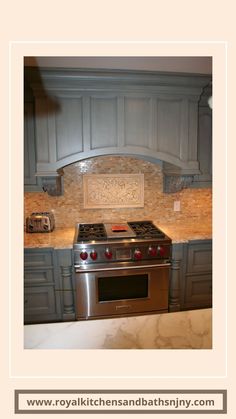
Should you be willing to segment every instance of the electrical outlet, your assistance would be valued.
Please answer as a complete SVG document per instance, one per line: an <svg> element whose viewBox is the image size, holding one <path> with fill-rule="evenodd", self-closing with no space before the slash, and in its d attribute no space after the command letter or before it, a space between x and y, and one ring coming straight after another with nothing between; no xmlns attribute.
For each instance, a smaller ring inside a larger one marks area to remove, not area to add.
<svg viewBox="0 0 236 419"><path fill-rule="evenodd" d="M180 211L180 201L174 201L174 211Z"/></svg>

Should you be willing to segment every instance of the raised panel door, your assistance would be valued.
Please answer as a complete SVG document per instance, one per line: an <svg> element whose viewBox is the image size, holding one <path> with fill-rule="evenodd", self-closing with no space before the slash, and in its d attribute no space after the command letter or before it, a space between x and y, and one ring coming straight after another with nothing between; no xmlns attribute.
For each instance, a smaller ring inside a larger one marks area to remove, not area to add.
<svg viewBox="0 0 236 419"><path fill-rule="evenodd" d="M59 111L55 113L56 133L56 159L57 161L69 156L83 151L83 115L82 98L59 98L60 107Z"/></svg>
<svg viewBox="0 0 236 419"><path fill-rule="evenodd" d="M29 270L25 270L24 275L24 281L25 285L31 285L36 284L36 285L40 284L49 283L53 283L54 281L53 273L53 269L40 269L38 268L34 270L33 269Z"/></svg>
<svg viewBox="0 0 236 419"><path fill-rule="evenodd" d="M35 132L34 106L33 102L26 102L24 105L24 191L41 191L41 184L39 179L35 176L36 170L36 155Z"/></svg>
<svg viewBox="0 0 236 419"><path fill-rule="evenodd" d="M193 275L186 275L186 282L185 297L184 308L191 308L212 307L212 276L209 272L209 274Z"/></svg>
<svg viewBox="0 0 236 419"><path fill-rule="evenodd" d="M181 101L157 99L157 114L156 118L157 130L157 140L156 142L157 150L165 153L170 154L176 157L180 157L181 149Z"/></svg>
<svg viewBox="0 0 236 419"><path fill-rule="evenodd" d="M25 184L36 184L35 169L35 147L34 140L35 142L34 131L33 107L33 103L25 103L24 112L24 174Z"/></svg>
<svg viewBox="0 0 236 419"><path fill-rule="evenodd" d="M198 134L198 156L200 172L200 175L195 175L194 182L196 187L199 186L203 186L210 187L212 179L212 117L211 110L207 108L201 108L200 106L199 111Z"/></svg>
<svg viewBox="0 0 236 419"><path fill-rule="evenodd" d="M91 140L91 149L95 149L112 146L114 147L117 146L117 97L90 97L90 118Z"/></svg>
<svg viewBox="0 0 236 419"><path fill-rule="evenodd" d="M124 97L124 132L125 146L149 147L150 142L152 133L151 116L152 118L151 98L147 97Z"/></svg>
<svg viewBox="0 0 236 419"><path fill-rule="evenodd" d="M40 268L48 266L53 266L53 252L52 250L40 249L36 250L38 249L30 248L32 249L26 249L24 253L24 264L25 268Z"/></svg>
<svg viewBox="0 0 236 419"><path fill-rule="evenodd" d="M189 244L188 251L187 268L187 272L197 273L200 272L211 272L212 268L212 244L210 243L201 243L199 244Z"/></svg>
<svg viewBox="0 0 236 419"><path fill-rule="evenodd" d="M25 301L24 308L26 317L38 315L43 315L56 313L56 302L54 288L50 286L41 286L37 287L25 287L24 296Z"/></svg>

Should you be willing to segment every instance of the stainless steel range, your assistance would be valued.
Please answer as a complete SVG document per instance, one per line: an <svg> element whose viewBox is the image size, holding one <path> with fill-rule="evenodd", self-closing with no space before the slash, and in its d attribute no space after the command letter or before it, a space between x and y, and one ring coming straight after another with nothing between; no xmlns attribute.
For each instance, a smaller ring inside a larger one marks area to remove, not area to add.
<svg viewBox="0 0 236 419"><path fill-rule="evenodd" d="M113 223L77 224L76 229L73 248L76 279L76 319L83 319L124 316L152 313L162 313L168 311L168 298L171 251L171 239L166 235L150 221L139 221L124 223Z"/></svg>

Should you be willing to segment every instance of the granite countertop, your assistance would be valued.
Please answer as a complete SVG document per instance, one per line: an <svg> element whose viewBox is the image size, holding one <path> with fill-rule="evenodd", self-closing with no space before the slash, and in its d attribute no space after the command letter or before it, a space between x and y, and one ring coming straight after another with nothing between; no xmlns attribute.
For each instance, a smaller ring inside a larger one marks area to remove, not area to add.
<svg viewBox="0 0 236 419"><path fill-rule="evenodd" d="M211 221L207 220L199 221L200 220L183 223L159 223L154 221L154 223L162 230L172 239L172 243L176 243L187 242L191 240L197 240L212 239L212 228ZM46 247L51 247L61 249L65 248L69 249L73 247L73 241L74 237L75 229L74 227L70 227L66 228L56 228L53 232L49 233L24 233L24 248L33 248L37 247L41 248Z"/></svg>
<svg viewBox="0 0 236 419"><path fill-rule="evenodd" d="M54 232L44 233L26 233L25 231L24 238L24 248L38 248L49 247L61 249L65 248L69 249L73 247L73 243L75 231L74 226L69 228L55 228Z"/></svg>
<svg viewBox="0 0 236 419"><path fill-rule="evenodd" d="M175 224L161 223L157 224L159 228L165 232L172 240L172 243L176 243L187 242L191 240L201 240L212 239L212 225L211 220L200 220L202 221L196 220L198 221L192 221L184 223L173 223Z"/></svg>

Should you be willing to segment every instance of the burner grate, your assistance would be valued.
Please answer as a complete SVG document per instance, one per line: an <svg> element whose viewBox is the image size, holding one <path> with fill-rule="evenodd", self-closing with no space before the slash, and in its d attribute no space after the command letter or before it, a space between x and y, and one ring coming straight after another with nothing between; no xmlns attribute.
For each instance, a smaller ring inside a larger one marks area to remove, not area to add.
<svg viewBox="0 0 236 419"><path fill-rule="evenodd" d="M79 227L78 236L77 240L89 241L92 240L102 240L107 238L107 237L104 225L101 223L97 223L93 224L80 224Z"/></svg>
<svg viewBox="0 0 236 419"><path fill-rule="evenodd" d="M128 222L129 226L132 228L135 233L137 238L143 238L147 239L152 238L164 238L165 236L165 234L160 230L150 221L139 221L135 222Z"/></svg>

